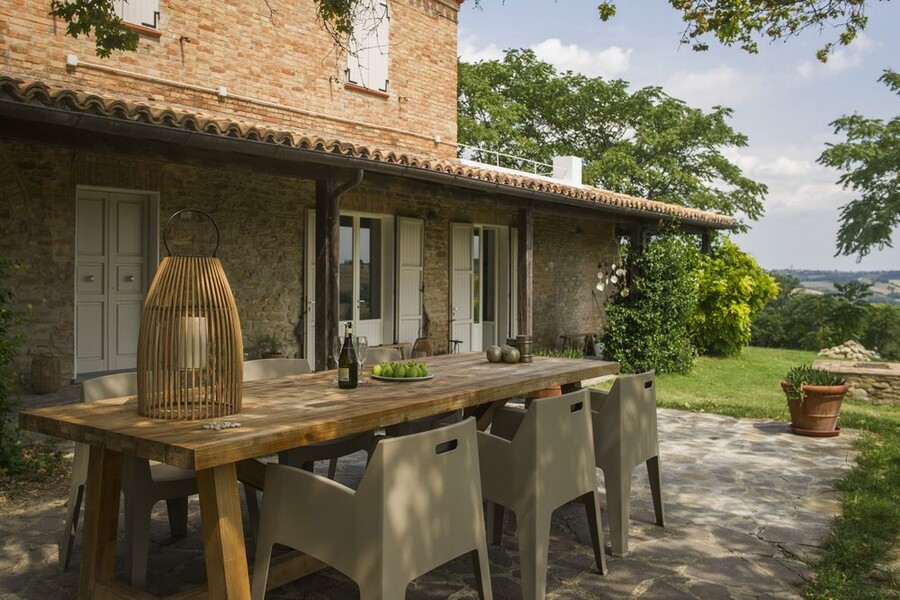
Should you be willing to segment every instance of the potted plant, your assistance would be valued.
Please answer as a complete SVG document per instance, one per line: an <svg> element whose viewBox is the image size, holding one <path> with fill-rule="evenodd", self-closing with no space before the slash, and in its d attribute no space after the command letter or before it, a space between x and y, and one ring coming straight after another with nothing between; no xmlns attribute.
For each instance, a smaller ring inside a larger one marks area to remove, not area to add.
<svg viewBox="0 0 900 600"><path fill-rule="evenodd" d="M791 418L791 431L796 434L822 437L838 435L841 429L836 425L842 402L849 388L844 378L830 372L807 365L802 365L790 369L781 385L786 395Z"/></svg>
<svg viewBox="0 0 900 600"><path fill-rule="evenodd" d="M256 345L260 352L262 358L284 358L284 341L273 333L271 333L258 337L256 340Z"/></svg>

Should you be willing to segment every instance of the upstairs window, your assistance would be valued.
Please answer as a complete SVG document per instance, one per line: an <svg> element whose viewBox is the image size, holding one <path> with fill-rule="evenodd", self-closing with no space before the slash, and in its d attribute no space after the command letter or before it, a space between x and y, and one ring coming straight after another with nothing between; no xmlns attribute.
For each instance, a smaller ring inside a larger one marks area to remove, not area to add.
<svg viewBox="0 0 900 600"><path fill-rule="evenodd" d="M159 11L159 0L113 0L113 7L115 14L127 23L143 27L154 29L158 29Z"/></svg>
<svg viewBox="0 0 900 600"><path fill-rule="evenodd" d="M348 48L347 79L349 83L372 90L386 93L388 88L389 35L390 15L387 2L383 0L360 0L354 20L354 32Z"/></svg>

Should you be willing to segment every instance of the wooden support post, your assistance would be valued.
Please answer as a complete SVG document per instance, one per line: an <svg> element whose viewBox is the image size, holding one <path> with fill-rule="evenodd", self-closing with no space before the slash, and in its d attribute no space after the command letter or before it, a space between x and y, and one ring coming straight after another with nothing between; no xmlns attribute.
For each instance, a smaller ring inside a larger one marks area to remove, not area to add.
<svg viewBox="0 0 900 600"><path fill-rule="evenodd" d="M329 295L328 276L331 266L330 260L331 256L331 230L329 224L330 205L335 186L333 180L316 180L316 222L315 226L316 248L315 307L314 305L316 335L314 365L315 370L323 370L329 367L326 360L330 353L329 330Z"/></svg>
<svg viewBox="0 0 900 600"><path fill-rule="evenodd" d="M517 305L518 335L533 335L533 240L534 212L531 207L518 209L518 253L517 262L518 292Z"/></svg>
<svg viewBox="0 0 900 600"><path fill-rule="evenodd" d="M333 179L316 181L316 292L315 321L316 326L315 355L315 370L321 370L335 366L328 364L328 357L331 352L331 337L339 333L338 315L339 311L339 269L340 247L339 241L340 229L340 199L342 195L358 186L362 182L364 170L357 170L352 178L339 186Z"/></svg>

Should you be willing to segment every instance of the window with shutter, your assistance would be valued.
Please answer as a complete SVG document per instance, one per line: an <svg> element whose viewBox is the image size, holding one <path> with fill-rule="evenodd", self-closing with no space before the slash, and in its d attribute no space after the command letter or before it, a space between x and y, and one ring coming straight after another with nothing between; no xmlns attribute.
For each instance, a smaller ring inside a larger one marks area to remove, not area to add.
<svg viewBox="0 0 900 600"><path fill-rule="evenodd" d="M375 91L387 92L388 81L389 35L390 15L387 3L383 0L361 0L358 6L358 11L354 20L354 33L348 47L347 79L349 83L361 86Z"/></svg>
<svg viewBox="0 0 900 600"><path fill-rule="evenodd" d="M153 29L158 29L159 11L159 0L113 0L113 5L114 11L124 22Z"/></svg>

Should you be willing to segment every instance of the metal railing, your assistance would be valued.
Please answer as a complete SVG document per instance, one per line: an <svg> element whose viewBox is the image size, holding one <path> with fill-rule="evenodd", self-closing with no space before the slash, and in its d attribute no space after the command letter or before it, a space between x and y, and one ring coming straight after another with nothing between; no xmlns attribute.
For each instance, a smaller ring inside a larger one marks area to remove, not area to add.
<svg viewBox="0 0 900 600"><path fill-rule="evenodd" d="M553 172L553 165L484 148L458 143L458 154L461 158L509 169L533 173L539 175L550 177Z"/></svg>

